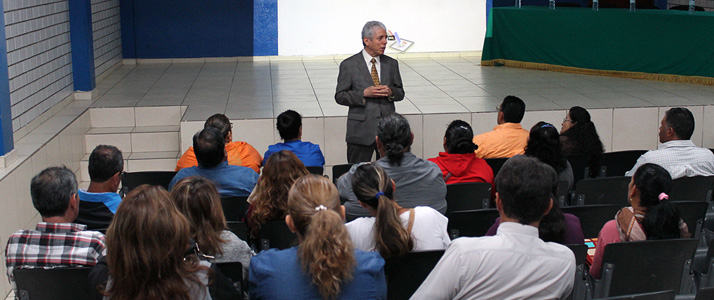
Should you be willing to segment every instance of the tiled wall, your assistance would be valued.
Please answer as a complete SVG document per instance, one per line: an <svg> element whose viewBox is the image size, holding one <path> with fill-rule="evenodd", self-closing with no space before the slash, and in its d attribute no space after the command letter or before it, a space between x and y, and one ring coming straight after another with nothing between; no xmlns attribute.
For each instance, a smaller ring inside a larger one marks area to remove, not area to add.
<svg viewBox="0 0 714 300"><path fill-rule="evenodd" d="M3 0L5 14L9 75L12 124L15 132L64 99L72 93L72 72L70 42L68 0Z"/></svg>
<svg viewBox="0 0 714 300"><path fill-rule="evenodd" d="M120 16L119 0L91 0L91 4L92 18L95 73L97 77L104 73L112 67L121 62L122 54Z"/></svg>
<svg viewBox="0 0 714 300"><path fill-rule="evenodd" d="M84 135L90 125L90 115L86 110L89 103L83 103L74 102L59 111L15 144L18 158L10 167L0 170L0 190L3 195L0 199L0 233L0 247L4 254L7 238L16 230L33 228L40 219L39 215L32 205L30 194L30 181L33 176L49 166L64 165L79 176L80 161L84 151ZM4 263L0 263L0 299L4 299L11 290L6 274Z"/></svg>

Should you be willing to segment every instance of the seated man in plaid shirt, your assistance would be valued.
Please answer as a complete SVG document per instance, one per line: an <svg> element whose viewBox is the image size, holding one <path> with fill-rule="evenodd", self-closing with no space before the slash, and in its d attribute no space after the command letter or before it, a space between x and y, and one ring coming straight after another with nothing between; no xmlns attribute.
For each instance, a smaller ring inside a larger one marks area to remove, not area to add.
<svg viewBox="0 0 714 300"><path fill-rule="evenodd" d="M31 196L34 206L39 212L42 218L42 222L38 223L35 230L20 230L16 232L9 238L5 252L8 277L17 295L13 274L14 268L94 266L106 253L104 235L95 231L85 231L86 225L72 223L78 215L79 207L78 187L74 173L63 166L47 168L33 178L31 182Z"/></svg>

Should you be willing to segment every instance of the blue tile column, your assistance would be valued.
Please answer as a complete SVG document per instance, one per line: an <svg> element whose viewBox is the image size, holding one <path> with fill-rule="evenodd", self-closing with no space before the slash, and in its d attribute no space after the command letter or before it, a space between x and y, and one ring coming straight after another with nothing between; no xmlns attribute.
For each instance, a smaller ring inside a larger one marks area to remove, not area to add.
<svg viewBox="0 0 714 300"><path fill-rule="evenodd" d="M278 13L277 0L254 0L254 10L253 33L254 38L253 45L253 56L263 56L278 55Z"/></svg>
<svg viewBox="0 0 714 300"><path fill-rule="evenodd" d="M91 9L91 0L70 0L69 5L70 33L71 42L72 62L74 89L76 91L92 91L96 87L93 45Z"/></svg>
<svg viewBox="0 0 714 300"><path fill-rule="evenodd" d="M0 13L0 42L0 68L0 155L4 155L14 149L13 133L11 111L8 66L7 54L6 37L4 14ZM2 1L0 1L0 12L4 12L4 7Z"/></svg>

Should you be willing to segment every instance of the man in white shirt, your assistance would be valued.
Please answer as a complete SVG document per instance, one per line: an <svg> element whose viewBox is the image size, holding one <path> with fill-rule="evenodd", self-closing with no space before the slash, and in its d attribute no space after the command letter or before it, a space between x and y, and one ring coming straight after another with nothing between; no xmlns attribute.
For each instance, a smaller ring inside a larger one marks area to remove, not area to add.
<svg viewBox="0 0 714 300"><path fill-rule="evenodd" d="M641 156L637 161L631 170L626 173L625 176L632 176L641 165L648 163L652 163L657 164L668 170L673 180L682 177L703 176L714 176L714 155L709 149L696 147L690 139L694 131L695 123L692 113L687 108L672 108L666 112L661 122L659 129L659 138L660 144L657 150L651 150Z"/></svg>
<svg viewBox="0 0 714 300"><path fill-rule="evenodd" d="M571 293L574 281L575 265L574 254L567 247L555 243L542 241L538 235L538 228L541 217L549 212L552 207L552 188L558 178L553 168L533 158L520 156L510 159L505 163L495 179L497 188L496 203L501 219L501 223L495 236L472 238L461 238L454 240L441 259L411 299L554 299L565 298Z"/></svg>

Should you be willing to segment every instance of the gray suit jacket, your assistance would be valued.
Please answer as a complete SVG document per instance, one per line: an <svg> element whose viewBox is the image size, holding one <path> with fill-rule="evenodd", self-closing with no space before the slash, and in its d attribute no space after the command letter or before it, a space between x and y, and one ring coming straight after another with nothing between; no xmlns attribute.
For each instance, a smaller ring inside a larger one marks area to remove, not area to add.
<svg viewBox="0 0 714 300"><path fill-rule="evenodd" d="M377 126L379 118L395 112L394 101L401 101L405 95L397 61L385 55L380 55L380 84L389 86L392 90L394 96L390 98L364 98L363 93L364 89L374 84L369 70L361 52L342 61L340 65L335 97L336 102L342 105L349 106L348 118L346 132L346 142L361 145L370 145L375 142L375 137L377 133Z"/></svg>

